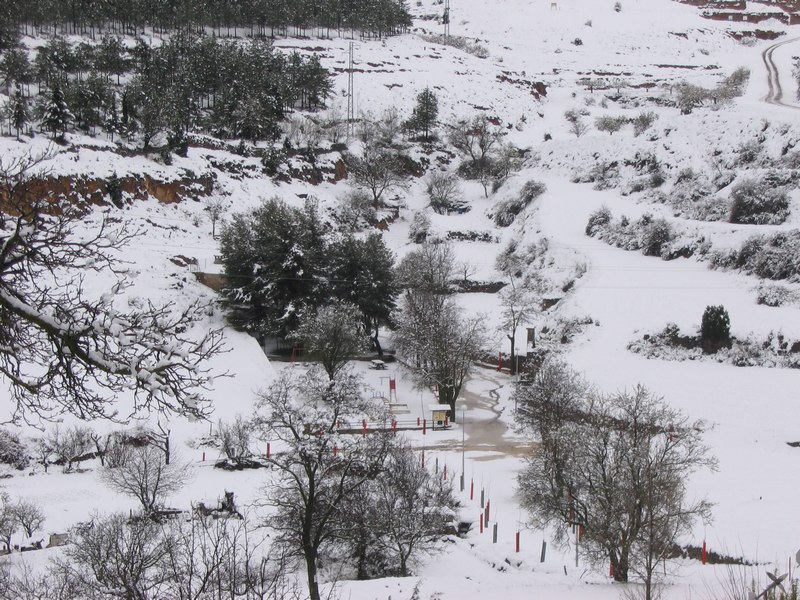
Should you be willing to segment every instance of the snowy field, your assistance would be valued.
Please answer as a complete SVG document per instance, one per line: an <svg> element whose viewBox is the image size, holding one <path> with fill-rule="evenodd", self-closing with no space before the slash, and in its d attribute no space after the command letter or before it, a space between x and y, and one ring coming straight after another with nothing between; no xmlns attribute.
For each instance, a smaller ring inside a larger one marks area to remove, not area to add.
<svg viewBox="0 0 800 600"><path fill-rule="evenodd" d="M526 245L547 237L550 275L556 280L583 264L587 270L546 319L590 316L594 322L562 349L564 358L609 393L642 383L690 416L712 425L705 439L720 462L718 472L698 474L689 484L690 497L706 496L715 504L710 525L698 524L686 543L758 562L757 577L769 566L784 572L800 546L796 514L800 450L786 445L799 440L800 370L649 360L626 350L627 344L674 321L686 335L696 333L705 306L723 304L729 311L735 337L782 331L789 339L800 339L799 306L772 308L756 304L756 277L711 269L697 258L666 261L612 247L584 233L589 214L602 206L633 218L650 211L727 248L753 233L795 228L800 224L800 194L792 190L790 218L782 225L749 226L688 220L638 194L622 195L622 187L601 191L569 180L599 156L623 160L639 151L656 153L671 177L687 167L710 172L740 144L766 130L765 151L776 160L785 144L800 141L796 109L764 103L768 80L761 52L775 42L739 43L727 34L732 24L701 19L695 8L664 0L623 0L621 13L608 0L558 0L554 11L549 0L454 1L451 33L476 40L490 52L485 59L408 34L380 41L356 41L356 108L375 115L392 106L409 115L418 91L429 85L439 97L441 122L482 112L501 120L511 142L532 152L523 170L488 200L477 182L463 184L473 210L464 215L432 216L434 231L492 231L498 243L459 242L454 246L460 260L470 263L474 280L499 280L494 259L512 239ZM554 548L548 532L530 528L516 498L516 477L531 443L513 432L513 377L479 366L471 376L462 395L466 429L404 433L432 469L438 464L458 486L464 460L465 491L456 493L462 503L462 518L475 523L467 538L448 541L443 553L414 566L417 577L338 583L334 594L351 600L408 599L419 583L419 599L470 600L497 598L603 599L620 597L606 570L575 562L574 547ZM115 212L136 227L147 228L123 257L132 263L134 287L126 294L178 306L214 294L195 280L192 270L212 272L218 248L201 201L165 205L149 199ZM96 513L135 508L130 501L109 491L97 480L99 465L89 462L85 473L16 473L1 485L11 496L39 500L46 510L46 531L58 533ZM216 379L211 395L215 420L252 415L255 393L270 384L278 370L306 367L269 361L252 337L227 329L227 351L212 366L231 375ZM178 455L191 464L193 479L169 504L185 508L197 501L214 502L226 490L235 490L241 506L256 503L268 472L225 473L210 466L217 457L195 446L209 423L169 422ZM222 152L195 148L168 167L143 158L130 159L108 152L103 143L75 135L79 151L59 154L47 164L53 174L148 174L168 180L186 171L205 174ZM230 216L275 195L300 205L300 195L313 194L328 208L342 195L345 184L280 183L218 172L215 193L225 196ZM752 71L744 96L721 108L703 107L686 116L652 100L672 94L670 86L681 80L710 87L741 65ZM577 107L588 109L590 117L656 111L655 135L634 137L629 128L611 136L593 129L579 139L569 133L563 111ZM664 595L671 600L714 598L725 569L687 560L676 563ZM382 373L354 363L377 398L388 394L388 376L397 380L397 396L411 411L401 419L413 422L435 401L431 391L414 389L410 373L398 362ZM531 178L545 182L548 189L507 229L497 229L488 214L495 203ZM407 241L412 212L426 207L423 181L413 181L403 194L401 216L382 236L399 258L415 247ZM787 32L779 41L794 40L774 52L786 103L792 103L798 89L791 74L793 57L800 53L800 31L774 22L757 25ZM460 301L471 312L484 315L492 330L486 343L489 354L508 350L504 332L497 330L499 301L491 294L464 294ZM276 44L288 48L316 47L326 67L345 69L349 40L288 40ZM497 524L499 541L477 531L480 489L491 502L490 528ZM581 81L587 77L625 80L619 95L614 89L589 91ZM341 109L348 80L342 72L335 76L333 104ZM440 13L443 5L425 0L410 8L419 17ZM29 146L2 137L0 151L3 157L26 151ZM548 95L536 100L525 81L545 83ZM179 254L197 259L197 268L176 266L170 259ZM416 31L441 32L434 20L417 19ZM58 550L26 554L24 559L38 565ZM224 326L223 314L216 312L206 325ZM601 108L604 95L622 96L628 103L609 101ZM40 135L32 144L41 149L47 144ZM736 23L739 30L756 29L755 25ZM540 563L542 543L547 542L546 559Z"/></svg>

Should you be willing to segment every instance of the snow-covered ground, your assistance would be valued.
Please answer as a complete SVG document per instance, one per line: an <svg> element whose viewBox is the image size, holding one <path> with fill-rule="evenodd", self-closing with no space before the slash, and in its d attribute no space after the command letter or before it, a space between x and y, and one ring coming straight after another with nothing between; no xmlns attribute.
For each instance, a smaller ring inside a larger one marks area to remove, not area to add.
<svg viewBox="0 0 800 600"><path fill-rule="evenodd" d="M621 13L603 0L523 0L461 0L453 5L451 33L476 40L490 51L486 59L423 40L414 34L356 43L356 108L376 115L391 106L408 115L418 92L429 85L439 97L441 122L482 112L501 120L511 141L538 156L488 200L476 183L463 184L473 210L463 216L431 216L436 231L494 231L499 243L456 243L459 259L471 263L475 280L499 280L494 259L511 239L525 244L548 238L551 276L559 277L583 263L587 270L555 310L562 317L589 315L595 321L564 350L565 358L602 389L613 391L642 383L691 416L714 425L705 438L719 460L719 472L697 474L689 492L715 501L713 524L697 527L687 542L784 569L800 547L800 531L794 518L800 451L785 444L800 440L797 422L800 376L797 370L742 368L708 362L649 361L626 350L628 342L672 322L692 334L706 305L723 304L729 311L735 336L781 330L790 338L800 339L798 307L770 308L755 303L756 278L711 270L695 259L662 260L611 247L583 233L590 212L606 204L615 215L654 212L704 235L719 246L730 246L752 232L794 227L800 222L800 205L794 190L792 215L786 225L757 227L687 221L671 214L666 205L651 205L618 189L600 191L568 181L577 172L587 170L599 156L623 160L638 152L655 152L670 177L686 167L710 173L742 143L766 131L763 147L773 161L800 139L796 110L762 103L768 88L762 53L772 42L744 45L729 37L727 28L756 29L755 25L702 20L694 8L665 0L623 0ZM477 522L481 487L492 502L491 525L498 525L498 542L476 531L447 545L445 552L416 566L417 578L340 583L339 597L359 600L408 598L419 580L421 598L462 599L535 597L581 599L617 597L619 591L602 570L575 565L574 548L553 548L547 532L528 528L515 496L516 474L530 445L512 432L511 377L479 367L468 382L463 398L467 430L407 434L415 448L425 447L428 466L440 465L459 484L464 433L466 490L461 494L464 517ZM134 265L132 296L179 303L213 294L194 280L192 269L169 262L176 254L197 258L199 271L213 271L217 246L201 201L164 205L151 200L134 203L116 213L145 230L126 256ZM103 487L92 464L88 473L16 475L1 483L8 493L40 500L46 509L48 531L62 531L96 511L125 510L134 506ZM255 392L269 384L278 368L304 368L269 362L252 337L229 330L225 333L229 352L217 358L214 367L232 376L217 379L211 396L217 419L251 414ZM249 162L219 151L194 148L171 166L112 154L95 140L72 137L84 147L49 161L53 174L147 174L169 181L185 172L208 173L215 158ZM235 490L240 503L253 502L261 492L267 471L243 474L221 472L210 466L214 458L187 444L207 432L208 424L170 422L177 450L195 471L193 480L171 503L178 506L219 497L225 489ZM274 194L297 204L309 192L331 207L346 184L281 184L219 171L215 187L229 202L229 213L246 210ZM657 105L680 79L709 87L741 65L752 71L746 94L732 104L682 116L677 109ZM604 114L632 116L645 109L660 115L650 133L635 138L629 128L613 136L592 130L578 140L568 131L563 112L575 107L588 110L587 121ZM415 390L405 367L393 362L386 373L373 370L355 364L376 392L386 395L389 375L398 380L397 398L411 410L401 418L414 421L434 399L431 392ZM676 571L665 594L673 599L710 597L724 570L687 561ZM508 229L496 229L486 212L529 179L543 180L549 189ZM399 257L413 248L406 237L412 214L426 205L421 181L414 181L402 195L406 206L383 237ZM774 52L787 103L797 94L790 68L799 43L792 42ZM349 40L314 40L326 67L345 68ZM462 305L496 325L499 303L495 295L477 294L462 297ZM583 79L621 80L620 89L588 91ZM418 16L441 13L442 4L424 0L411 9ZM508 348L503 332L493 332L486 343L491 354ZM346 74L336 75L333 104L343 107ZM3 137L0 147L4 156L25 151L26 146ZM544 82L548 96L535 99L527 82ZM307 51L307 40L282 40L277 45ZM419 31L441 32L435 21L418 19ZM542 541L548 542L546 561L540 564ZM209 327L223 323L219 313L210 318ZM476 498L469 500L469 482L475 482ZM782 25L761 23L758 28L786 29ZM516 531L520 532L521 552L515 552ZM632 86L654 83L649 91ZM788 27L786 40L798 36Z"/></svg>

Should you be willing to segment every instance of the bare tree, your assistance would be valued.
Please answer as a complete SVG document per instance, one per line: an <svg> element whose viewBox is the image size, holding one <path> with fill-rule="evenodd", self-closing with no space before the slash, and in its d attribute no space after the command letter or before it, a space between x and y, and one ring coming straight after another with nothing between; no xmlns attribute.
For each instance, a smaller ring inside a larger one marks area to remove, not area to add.
<svg viewBox="0 0 800 600"><path fill-rule="evenodd" d="M105 518L95 517L89 525L76 528L73 533L74 542L67 547L65 556L56 562L67 573L72 585L83 592L82 597L103 597L110 590L114 590L113 597L134 600L162 597L161 591L165 589L167 571L163 568L168 552L168 546L164 537L160 535L160 525L148 518L130 519L125 514L115 514Z"/></svg>
<svg viewBox="0 0 800 600"><path fill-rule="evenodd" d="M421 465L419 458L407 446L392 450L385 470L370 484L367 496L370 502L376 504L373 513L376 518L375 528L381 533L376 542L382 546L382 551L395 566L390 572L404 577L410 575L410 562L423 554L430 554L442 549L442 534L455 517L457 502L453 494L452 479L446 482L440 474L433 473Z"/></svg>
<svg viewBox="0 0 800 600"><path fill-rule="evenodd" d="M296 333L296 337L303 342L306 349L312 357L316 357L331 380L343 369L351 358L366 350L369 345L368 339L363 330L363 316L359 308L349 302L334 300L332 304L319 308L316 313L301 324Z"/></svg>
<svg viewBox="0 0 800 600"><path fill-rule="evenodd" d="M301 559L304 563L311 600L320 600L318 576L318 562L322 549L336 537L340 529L340 507L345 499L361 492L366 482L375 477L382 467L392 439L391 434L378 432L367 435L352 435L341 430L359 427L363 418L386 419L386 415L376 412L378 407L362 398L362 383L354 376L340 374L331 381L315 368L299 377L284 370L267 391L260 394L258 402L258 419L264 436L281 442L285 449L282 453L272 455L269 461L278 476L264 489L264 503L277 511L266 524L275 532L274 540L290 557Z"/></svg>
<svg viewBox="0 0 800 600"><path fill-rule="evenodd" d="M168 496L180 490L187 482L190 476L186 466L173 462L166 464L162 451L150 444L138 447L129 446L123 461L114 468L106 467L101 471L100 476L103 482L114 491L130 496L139 501L145 514L152 514Z"/></svg>
<svg viewBox="0 0 800 600"><path fill-rule="evenodd" d="M573 108L565 112L564 115L565 120L569 123L569 131L577 137L580 137L588 131L589 127L579 112Z"/></svg>
<svg viewBox="0 0 800 600"><path fill-rule="evenodd" d="M0 161L0 198L4 199L0 219L0 313L0 374L10 385L15 418L52 418L66 411L84 419L105 417L120 418L114 400L121 393L131 393L134 413L154 409L202 417L207 404L201 394L210 382L210 374L202 364L221 350L221 333L215 330L194 337L185 333L204 313L205 307L196 303L177 313L168 307L149 305L132 311L121 309L116 300L127 286L125 269L115 257L136 234L112 224L105 214L99 220L77 205L49 201L38 195L35 177L41 177L43 157L29 157ZM109 292L93 300L84 288L85 275L102 272L116 279Z"/></svg>
<svg viewBox="0 0 800 600"><path fill-rule="evenodd" d="M46 440L46 446L55 457L55 462L61 465L65 473L72 472L75 464L85 460L92 447L92 430L87 426L77 425L66 428L57 425L48 432Z"/></svg>
<svg viewBox="0 0 800 600"><path fill-rule="evenodd" d="M373 206L376 209L380 208L382 199L385 193L405 186L406 175L397 153L393 150L378 146L366 145L361 156L347 154L343 157L349 173L357 186L367 190L372 194Z"/></svg>
<svg viewBox="0 0 800 600"><path fill-rule="evenodd" d="M205 209L208 213L212 224L212 237L216 240L216 223L224 214L227 210L227 204L223 198L219 196L211 196L205 200Z"/></svg>
<svg viewBox="0 0 800 600"><path fill-rule="evenodd" d="M678 536L688 531L696 518L709 518L710 504L704 500L686 499L686 480L696 470L716 465L702 441L704 422L692 421L639 385L630 393L620 393L610 396L598 394L586 386L571 384L568 373L551 369L550 379L538 378L517 390L517 402L528 409L519 413L523 423L531 423L531 415L542 415L532 420L541 440L540 447L517 478L523 504L536 523L555 525L558 540L564 541L571 526L578 525L583 528L582 552L593 563L610 561L615 581L627 582L632 571L645 583L645 600L651 600L658 565L668 558L668 551ZM554 383L554 390L540 389L548 383Z"/></svg>
<svg viewBox="0 0 800 600"><path fill-rule="evenodd" d="M406 289L402 297L402 310L398 319L395 343L398 351L410 361L418 384L438 388L439 401L451 407L449 418L455 423L455 403L467 374L478 355L485 332L482 317L465 318L462 311L450 296L452 279L455 272L455 262L452 251L446 244L426 244L421 248L410 253L403 259L399 269L400 278Z"/></svg>
<svg viewBox="0 0 800 600"><path fill-rule="evenodd" d="M32 537L35 532L40 529L45 520L45 515L40 505L31 500L23 499L19 499L12 507L12 511L16 520L23 529L28 538Z"/></svg>
<svg viewBox="0 0 800 600"><path fill-rule="evenodd" d="M430 172L426 180L426 189L429 201L429 205L436 213L445 214L464 207L463 195L460 186L458 177L454 174L435 170Z"/></svg>
<svg viewBox="0 0 800 600"><path fill-rule="evenodd" d="M484 161L494 147L502 138L503 133L501 128L495 125L485 115L480 114L467 121L462 121L450 124L449 142L458 150L469 157L473 162L478 163Z"/></svg>
<svg viewBox="0 0 800 600"><path fill-rule="evenodd" d="M517 372L516 349L516 333L518 328L528 322L537 311L538 303L528 290L518 285L512 277L509 285L500 294L502 310L502 318L501 325L510 343L510 372L513 376Z"/></svg>
<svg viewBox="0 0 800 600"><path fill-rule="evenodd" d="M253 432L253 424L251 421L244 419L241 415L237 415L235 419L229 423L220 420L217 429L217 438L220 444L220 449L227 458L235 464L241 464L252 457L251 444L251 440Z"/></svg>

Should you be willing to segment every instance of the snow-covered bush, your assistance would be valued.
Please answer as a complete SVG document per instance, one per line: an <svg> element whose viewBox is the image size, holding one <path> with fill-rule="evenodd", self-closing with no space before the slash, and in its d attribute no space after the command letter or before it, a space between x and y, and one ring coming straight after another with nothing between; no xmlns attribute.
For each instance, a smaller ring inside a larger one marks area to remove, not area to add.
<svg viewBox="0 0 800 600"><path fill-rule="evenodd" d="M537 198L543 194L547 189L545 184L534 180L530 180L524 184L518 196L504 199L497 203L494 212L494 223L501 227L506 227L511 225L519 214Z"/></svg>
<svg viewBox="0 0 800 600"><path fill-rule="evenodd" d="M638 136L651 127L654 122L658 117L657 113L650 111L640 113L632 119L634 136Z"/></svg>
<svg viewBox="0 0 800 600"><path fill-rule="evenodd" d="M444 173L440 171L432 171L428 176L426 180L426 190L429 200L429 205L434 212L441 214L447 214L451 212L462 212L467 208L467 204L464 200L458 177L454 174L450 173Z"/></svg>
<svg viewBox="0 0 800 600"><path fill-rule="evenodd" d="M751 224L782 224L788 216L789 202L786 190L782 188L770 188L764 180L747 179L738 183L731 191L731 207L729 219L730 223Z"/></svg>
<svg viewBox="0 0 800 600"><path fill-rule="evenodd" d="M665 219L661 218L649 222L644 225L642 233L642 249L644 254L650 256L661 256L663 251L668 243L673 239L673 234L671 225Z"/></svg>
<svg viewBox="0 0 800 600"><path fill-rule="evenodd" d="M430 234L431 226L430 217L422 211L415 213L409 228L409 240L414 243L419 244L424 243Z"/></svg>
<svg viewBox="0 0 800 600"><path fill-rule="evenodd" d="M23 469L28 466L30 459L25 445L20 438L18 434L0 427L0 463L9 465L17 469Z"/></svg>
<svg viewBox="0 0 800 600"><path fill-rule="evenodd" d="M602 207L594 211L590 216L587 224L585 230L586 235L593 236L601 229L610 223L612 219L612 214L610 210L607 206L602 206Z"/></svg>
<svg viewBox="0 0 800 600"><path fill-rule="evenodd" d="M738 249L725 252L715 252L711 258L712 267L726 269L739 269L762 278L775 280L786 279L796 279L800 273L800 230L794 230L768 235L758 235L748 238Z"/></svg>
<svg viewBox="0 0 800 600"><path fill-rule="evenodd" d="M757 291L757 303L763 305L773 307L777 307L798 302L800 298L798 294L792 290L784 286L774 284L760 285Z"/></svg>
<svg viewBox="0 0 800 600"><path fill-rule="evenodd" d="M595 127L598 131L607 132L611 135L621 130L630 120L625 117L602 116L595 119Z"/></svg>

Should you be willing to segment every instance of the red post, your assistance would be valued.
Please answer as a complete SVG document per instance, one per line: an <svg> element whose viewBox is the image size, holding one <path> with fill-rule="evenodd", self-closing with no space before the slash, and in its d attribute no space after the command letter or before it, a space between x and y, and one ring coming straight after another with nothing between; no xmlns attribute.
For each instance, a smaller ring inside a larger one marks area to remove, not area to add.
<svg viewBox="0 0 800 600"><path fill-rule="evenodd" d="M446 463L443 468L443 480L447 481L447 470Z"/></svg>
<svg viewBox="0 0 800 600"><path fill-rule="evenodd" d="M267 460L269 460L271 456L271 445L268 441L267 446L266 454Z"/></svg>
<svg viewBox="0 0 800 600"><path fill-rule="evenodd" d="M426 419L423 419L422 423L423 427L423 435L426 435L426 431L427 427L426 424Z"/></svg>
<svg viewBox="0 0 800 600"><path fill-rule="evenodd" d="M425 450L423 447L422 454L422 467L425 467Z"/></svg>
<svg viewBox="0 0 800 600"><path fill-rule="evenodd" d="M338 447L335 443L333 449L333 456L336 457L338 453Z"/></svg>
<svg viewBox="0 0 800 600"><path fill-rule="evenodd" d="M613 578L615 573L613 564L610 564L609 573L609 577Z"/></svg>
<svg viewBox="0 0 800 600"><path fill-rule="evenodd" d="M482 534L484 530L484 520L483 515L481 512L479 519L480 529L480 533Z"/></svg>
<svg viewBox="0 0 800 600"><path fill-rule="evenodd" d="M503 367L503 364L502 353L499 353L498 360L498 364L497 371L501 371Z"/></svg>
<svg viewBox="0 0 800 600"><path fill-rule="evenodd" d="M366 419L362 419L362 423L363 433L365 436L367 433L367 424Z"/></svg>
<svg viewBox="0 0 800 600"><path fill-rule="evenodd" d="M702 564L705 565L707 561L707 550L706 541L704 540L702 545L701 560Z"/></svg>
<svg viewBox="0 0 800 600"><path fill-rule="evenodd" d="M579 541L582 540L582 539L584 535L584 527L583 525L579 525L578 536Z"/></svg>
<svg viewBox="0 0 800 600"><path fill-rule="evenodd" d="M392 424L391 425L393 433L396 434L397 428L397 423L396 419L393 418L392 420Z"/></svg>
<svg viewBox="0 0 800 600"><path fill-rule="evenodd" d="M490 519L490 502L487 498L485 510L486 514L486 521L488 522Z"/></svg>
<svg viewBox="0 0 800 600"><path fill-rule="evenodd" d="M516 553L519 553L520 551L520 533L518 530L516 533Z"/></svg>
<svg viewBox="0 0 800 600"><path fill-rule="evenodd" d="M205 451L203 451L202 454L202 461L205 462Z"/></svg>
<svg viewBox="0 0 800 600"><path fill-rule="evenodd" d="M470 486L470 500L473 500L474 498L474 480L471 479Z"/></svg>
<svg viewBox="0 0 800 600"><path fill-rule="evenodd" d="M449 415L446 415L445 417L444 426L447 427L449 426Z"/></svg>
<svg viewBox="0 0 800 600"><path fill-rule="evenodd" d="M417 426L419 427L421 423L420 421L420 417L417 417Z"/></svg>

